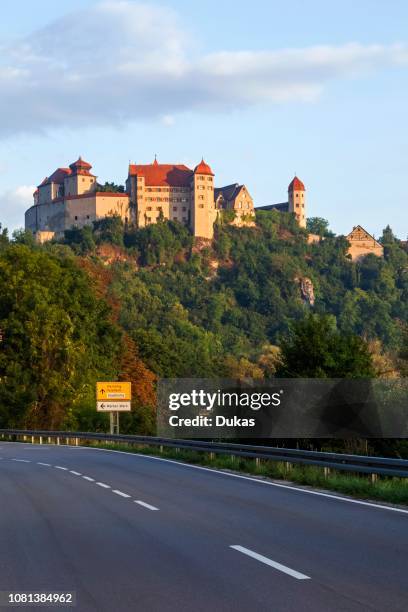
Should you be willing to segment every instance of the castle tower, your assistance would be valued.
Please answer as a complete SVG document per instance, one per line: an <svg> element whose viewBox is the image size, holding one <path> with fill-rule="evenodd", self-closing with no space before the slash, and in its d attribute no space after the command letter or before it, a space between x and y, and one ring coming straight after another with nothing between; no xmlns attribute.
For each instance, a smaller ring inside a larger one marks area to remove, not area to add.
<svg viewBox="0 0 408 612"><path fill-rule="evenodd" d="M90 173L92 165L85 161L80 156L77 161L69 165L70 173L64 180L64 192L65 196L76 196L96 191L96 176Z"/></svg>
<svg viewBox="0 0 408 612"><path fill-rule="evenodd" d="M295 176L291 182L288 187L288 212L294 213L297 221L300 227L305 228L306 226L306 206L305 187L302 181L296 176Z"/></svg>
<svg viewBox="0 0 408 612"><path fill-rule="evenodd" d="M191 206L191 228L194 236L203 238L212 239L214 231L213 227L217 214L215 207L214 194L214 175L210 167L203 160L195 167L192 179Z"/></svg>

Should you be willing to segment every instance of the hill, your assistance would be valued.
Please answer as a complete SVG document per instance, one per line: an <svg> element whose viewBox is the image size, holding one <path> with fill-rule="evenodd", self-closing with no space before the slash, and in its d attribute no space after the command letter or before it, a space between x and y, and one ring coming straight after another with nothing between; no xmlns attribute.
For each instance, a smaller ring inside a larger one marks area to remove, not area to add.
<svg viewBox="0 0 408 612"><path fill-rule="evenodd" d="M4 335L0 347L0 423L15 426L38 424L52 427L105 428L104 415L94 415L94 384L97 379L122 376L133 377L137 390L137 413L125 417L122 424L130 431L152 432L154 413L154 383L156 377L269 377L282 370L280 347L296 321L328 321L340 336L359 337L369 351L372 366L377 375L400 375L406 364L404 354L408 321L408 255L401 244L387 228L382 239L385 250L384 260L370 255L357 264L347 257L347 244L344 238L328 235L322 242L308 245L306 231L299 228L292 216L274 211L259 211L256 228L238 228L219 222L215 240L196 243L181 224L166 221L143 229L125 229L117 217L96 222L93 228L66 231L64 243L35 244L31 236L23 232L9 239L4 229L0 237L0 327Z"/></svg>

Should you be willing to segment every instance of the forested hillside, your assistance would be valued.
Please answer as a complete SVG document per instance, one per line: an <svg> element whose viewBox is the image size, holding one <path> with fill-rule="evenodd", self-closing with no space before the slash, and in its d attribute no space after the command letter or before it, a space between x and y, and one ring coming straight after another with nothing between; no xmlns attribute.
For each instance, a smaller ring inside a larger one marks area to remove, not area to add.
<svg viewBox="0 0 408 612"><path fill-rule="evenodd" d="M400 376L406 371L408 310L408 254L388 227L381 238L386 251L384 260L371 256L356 264L347 257L346 239L328 234L320 243L307 245L307 235L288 214L264 211L257 214L257 228L238 228L219 222L214 243L194 243L188 231L178 223L164 222L140 230L123 228L119 218L104 219L85 229L66 232L64 243L35 244L31 236L21 231L10 239L4 229L0 234L0 379L0 425L89 428L106 426L102 416L94 414L94 381L124 376L133 380L136 391L135 412L123 418L123 427L129 431L152 432L154 428L154 390L156 377L227 377L316 376ZM295 345L300 358L289 363ZM313 361L310 356L316 346L320 348Z"/></svg>

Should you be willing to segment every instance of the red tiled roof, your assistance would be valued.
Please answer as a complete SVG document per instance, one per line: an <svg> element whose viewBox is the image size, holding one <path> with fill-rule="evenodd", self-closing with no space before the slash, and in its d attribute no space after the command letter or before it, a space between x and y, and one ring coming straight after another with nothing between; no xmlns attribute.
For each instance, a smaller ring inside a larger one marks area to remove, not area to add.
<svg viewBox="0 0 408 612"><path fill-rule="evenodd" d="M78 175L84 175L93 176L89 171L92 167L92 165L87 162L80 157L79 157L77 161L73 162L69 167L72 171L73 174Z"/></svg>
<svg viewBox="0 0 408 612"><path fill-rule="evenodd" d="M71 174L71 170L68 168L58 168L48 179L49 184L51 182L62 184L64 181L65 177Z"/></svg>
<svg viewBox="0 0 408 612"><path fill-rule="evenodd" d="M186 166L182 164L159 164L156 159L153 164L140 165L136 164L129 164L129 176L143 176L145 179L145 186L189 186L194 172Z"/></svg>
<svg viewBox="0 0 408 612"><path fill-rule="evenodd" d="M68 168L57 168L49 177L45 177L38 187L40 187L47 184L54 183L61 184L64 182L64 178L69 175L71 174L71 170Z"/></svg>
<svg viewBox="0 0 408 612"><path fill-rule="evenodd" d="M296 176L295 176L293 180L291 182L288 187L288 191L305 191L305 187L302 181Z"/></svg>
<svg viewBox="0 0 408 612"><path fill-rule="evenodd" d="M195 167L194 172L198 174L204 174L214 176L214 174L211 169L209 165L205 163L203 159L202 159L200 163Z"/></svg>

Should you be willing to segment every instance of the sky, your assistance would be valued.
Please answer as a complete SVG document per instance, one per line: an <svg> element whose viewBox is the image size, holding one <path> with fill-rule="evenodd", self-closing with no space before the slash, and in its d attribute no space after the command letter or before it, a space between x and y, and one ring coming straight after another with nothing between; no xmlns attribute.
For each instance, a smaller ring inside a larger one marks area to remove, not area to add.
<svg viewBox="0 0 408 612"><path fill-rule="evenodd" d="M203 156L213 169L217 186L238 182L246 184L257 206L285 201L289 182L296 172L307 188L307 215L326 217L335 233L346 234L359 223L377 237L388 223L400 239L408 237L408 2L404 0L285 0L212 0L106 1L80 0L17 0L3 4L0 25L0 223L12 230L24 226L24 210L31 205L33 188L60 166L67 166L80 155L92 164L99 181L125 182L129 161L149 164L157 153L158 162L196 165Z"/></svg>

